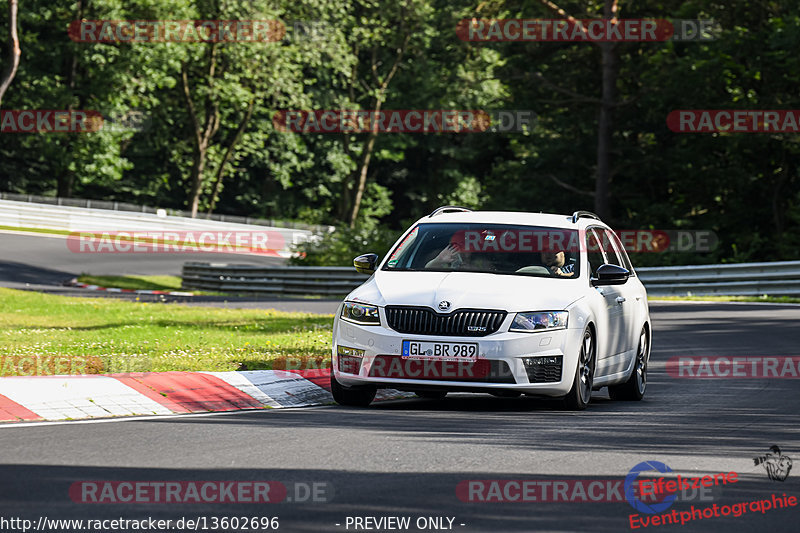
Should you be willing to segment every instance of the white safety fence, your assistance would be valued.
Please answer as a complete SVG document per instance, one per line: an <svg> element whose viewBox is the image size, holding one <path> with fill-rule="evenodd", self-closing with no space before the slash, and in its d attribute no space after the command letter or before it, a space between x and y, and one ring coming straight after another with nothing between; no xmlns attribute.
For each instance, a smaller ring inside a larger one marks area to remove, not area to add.
<svg viewBox="0 0 800 533"><path fill-rule="evenodd" d="M281 256L286 257L291 255L290 246L309 240L313 232L308 229L301 229L271 226L253 225L185 217L171 216L162 210L157 213L146 213L32 203L6 200L0 200L0 226L61 230L71 232L90 232L95 233L118 232L198 232L206 231L221 232L267 232L280 234L281 247L278 251Z"/></svg>

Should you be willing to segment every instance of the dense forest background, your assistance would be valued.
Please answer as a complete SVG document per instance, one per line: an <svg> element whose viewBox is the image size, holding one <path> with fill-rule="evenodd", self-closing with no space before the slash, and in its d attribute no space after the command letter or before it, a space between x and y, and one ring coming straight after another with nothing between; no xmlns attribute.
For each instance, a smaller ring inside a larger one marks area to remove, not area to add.
<svg viewBox="0 0 800 533"><path fill-rule="evenodd" d="M666 117L674 109L797 109L800 84L800 6L796 0L658 1L490 0L472 3L438 0L93 0L57 3L47 0L25 0L19 7L18 23L21 52L18 70L1 103L2 109L92 109L107 117L107 127L92 134L0 134L0 191L122 201L160 207L337 225L343 257L358 247L380 249L412 220L445 203L478 208L572 213L576 209L598 210L613 227L712 230L720 237L718 249L706 254L639 254L638 264L762 261L800 258L800 135L768 133L674 133L667 128ZM708 41L635 43L467 42L456 36L457 23L464 18L557 18L559 9L576 18L633 18L714 19L721 31ZM529 131L499 133L296 133L277 131L271 118L281 109L378 109L532 110L538 119ZM135 20L280 19L286 25L286 37L275 43L79 43L66 32L72 20ZM8 9L0 15L4 68L9 64Z"/></svg>

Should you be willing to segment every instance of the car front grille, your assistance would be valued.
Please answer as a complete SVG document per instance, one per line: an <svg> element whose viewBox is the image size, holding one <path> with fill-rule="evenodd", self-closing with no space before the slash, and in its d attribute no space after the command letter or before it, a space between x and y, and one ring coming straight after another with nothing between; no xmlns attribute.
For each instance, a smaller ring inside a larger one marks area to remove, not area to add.
<svg viewBox="0 0 800 533"><path fill-rule="evenodd" d="M452 313L443 315L435 312L431 309L426 307L414 307L386 306L386 314L389 327L401 333L420 335L433 335L479 337L485 336L497 331L506 317L507 312L496 310L478 310L468 309L458 310Z"/></svg>

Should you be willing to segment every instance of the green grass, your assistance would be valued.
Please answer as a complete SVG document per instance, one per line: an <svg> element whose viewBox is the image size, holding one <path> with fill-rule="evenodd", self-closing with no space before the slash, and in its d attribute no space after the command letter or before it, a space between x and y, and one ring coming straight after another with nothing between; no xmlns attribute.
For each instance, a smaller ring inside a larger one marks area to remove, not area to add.
<svg viewBox="0 0 800 533"><path fill-rule="evenodd" d="M248 369L286 368L286 359L312 367L319 367L330 357L332 316L264 310L245 310L192 307L175 304L155 304L107 299L73 298L0 288L0 375L29 375L192 370L226 371Z"/></svg>
<svg viewBox="0 0 800 533"><path fill-rule="evenodd" d="M755 302L778 303L800 303L800 298L784 296L772 296L765 295L761 296L659 296L647 297L651 301L665 300L672 301L699 301L722 302Z"/></svg>
<svg viewBox="0 0 800 533"><path fill-rule="evenodd" d="M181 290L181 278L177 276L159 275L154 275L142 276L138 275L124 276L96 276L87 274L83 274L77 278L79 282L109 288L115 288L141 290L155 290L172 291Z"/></svg>

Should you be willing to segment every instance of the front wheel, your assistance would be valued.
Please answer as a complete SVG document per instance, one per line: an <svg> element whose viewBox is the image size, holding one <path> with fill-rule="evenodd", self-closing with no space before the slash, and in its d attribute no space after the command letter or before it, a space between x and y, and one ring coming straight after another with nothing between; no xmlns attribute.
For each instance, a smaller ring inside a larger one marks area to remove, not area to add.
<svg viewBox="0 0 800 533"><path fill-rule="evenodd" d="M647 369L649 361L650 349L650 344L647 330L644 326L640 335L636 358L631 375L625 383L617 385L609 386L609 395L612 400L638 401L642 399L645 393L647 382Z"/></svg>
<svg viewBox="0 0 800 533"><path fill-rule="evenodd" d="M339 404L344 406L365 407L369 405L373 400L378 389L374 386L352 387L346 387L337 381L332 370L331 371L330 381L331 385L331 390L334 400Z"/></svg>
<svg viewBox="0 0 800 533"><path fill-rule="evenodd" d="M580 352L572 387L568 394L563 399L563 404L566 409L571 410L585 410L591 399L596 358L596 352L593 334L591 330L587 328L584 333L580 349Z"/></svg>

